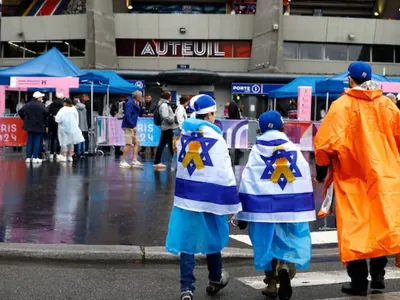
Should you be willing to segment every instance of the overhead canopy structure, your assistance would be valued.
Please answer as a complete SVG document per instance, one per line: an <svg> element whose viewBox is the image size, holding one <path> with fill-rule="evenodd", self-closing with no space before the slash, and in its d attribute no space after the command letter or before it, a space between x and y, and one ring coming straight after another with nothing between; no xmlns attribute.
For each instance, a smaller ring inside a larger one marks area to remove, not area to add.
<svg viewBox="0 0 400 300"><path fill-rule="evenodd" d="M131 94L138 89L138 88L121 77L113 71L107 70L85 70L89 73L93 74L94 76L98 76L106 78L108 80L108 84L94 84L94 92L99 93L107 93L108 88L110 94ZM79 88L71 89L70 92L75 93L89 93L91 90L91 83L81 83Z"/></svg>
<svg viewBox="0 0 400 300"><path fill-rule="evenodd" d="M316 93L321 93L340 94L344 92L344 89L349 87L348 84L348 72L344 72L334 76L317 82L316 85L316 90L315 88ZM372 75L372 79L373 81L382 82L389 82L389 80L384 76L377 74L373 73Z"/></svg>
<svg viewBox="0 0 400 300"><path fill-rule="evenodd" d="M107 84L108 83L108 79L98 74L94 74L91 72L81 70L67 58L56 48L52 48L52 49L41 55L33 59L16 66L10 68L2 71L0 71L0 85L10 85L10 77L79 77L81 82L91 82Z"/></svg>
<svg viewBox="0 0 400 300"><path fill-rule="evenodd" d="M310 86L312 87L313 95L315 95L315 82L323 80L327 78L327 76L303 76L297 78L286 85L269 93L269 97L272 98L280 99L297 98L298 94L298 87L303 86Z"/></svg>

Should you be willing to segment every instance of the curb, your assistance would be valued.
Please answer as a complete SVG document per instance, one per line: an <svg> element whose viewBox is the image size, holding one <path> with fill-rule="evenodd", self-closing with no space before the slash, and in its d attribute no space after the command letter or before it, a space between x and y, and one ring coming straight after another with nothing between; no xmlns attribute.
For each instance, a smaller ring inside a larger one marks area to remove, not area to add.
<svg viewBox="0 0 400 300"><path fill-rule="evenodd" d="M171 263L179 261L179 256L174 255L166 251L165 247L146 247L136 246L106 245L81 245L59 244L34 244L0 243L0 259L15 260L38 260L88 262L123 262L146 263L158 262ZM253 260L253 252L251 248L233 248L227 247L222 252L222 256L225 261L232 261ZM331 259L338 259L338 252L337 248L328 248L324 249L313 249L312 260L321 261L325 261ZM206 255L196 255L196 260L204 260Z"/></svg>

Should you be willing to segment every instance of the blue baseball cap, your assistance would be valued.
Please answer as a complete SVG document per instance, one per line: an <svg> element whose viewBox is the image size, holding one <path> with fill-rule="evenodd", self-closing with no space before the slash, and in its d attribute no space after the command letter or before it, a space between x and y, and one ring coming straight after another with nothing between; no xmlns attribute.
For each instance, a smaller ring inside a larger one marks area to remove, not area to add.
<svg viewBox="0 0 400 300"><path fill-rule="evenodd" d="M267 111L262 114L259 118L259 125L262 132L263 133L269 130L280 130L282 127L284 123L281 114L277 111Z"/></svg>
<svg viewBox="0 0 400 300"><path fill-rule="evenodd" d="M354 79L359 80L368 81L366 80L371 80L372 74L372 70L371 66L367 63L362 61L358 61L350 64L348 68L348 76L349 76Z"/></svg>

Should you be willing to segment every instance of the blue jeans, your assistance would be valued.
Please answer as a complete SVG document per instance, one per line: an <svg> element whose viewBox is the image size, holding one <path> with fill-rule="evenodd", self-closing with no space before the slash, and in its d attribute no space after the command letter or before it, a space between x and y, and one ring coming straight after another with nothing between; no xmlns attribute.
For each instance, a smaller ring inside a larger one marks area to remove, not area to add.
<svg viewBox="0 0 400 300"><path fill-rule="evenodd" d="M40 133L38 133L28 132L28 139L26 148L26 152L27 158L39 158L41 153L40 154L42 147L42 136L44 136Z"/></svg>
<svg viewBox="0 0 400 300"><path fill-rule="evenodd" d="M74 148L75 148L75 151L76 155L80 156L80 155L84 154L86 150L85 151L85 146L86 142L84 142L86 141L82 142L78 144L76 144Z"/></svg>
<svg viewBox="0 0 400 300"><path fill-rule="evenodd" d="M181 292L189 290L194 291L195 289L194 284L196 280L193 273L195 266L195 256L190 254L182 253L180 255L180 264L181 280L180 279L181 286ZM221 280L222 266L222 257L220 252L213 254L207 254L207 263L209 274L209 280L212 281L218 282Z"/></svg>

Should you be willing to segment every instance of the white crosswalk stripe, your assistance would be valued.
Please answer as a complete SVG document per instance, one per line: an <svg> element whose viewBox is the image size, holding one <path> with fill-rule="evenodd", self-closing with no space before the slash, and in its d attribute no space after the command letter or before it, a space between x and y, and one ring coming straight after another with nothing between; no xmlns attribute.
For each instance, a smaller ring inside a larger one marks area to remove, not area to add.
<svg viewBox="0 0 400 300"><path fill-rule="evenodd" d="M334 244L338 244L337 231L319 231L317 232L311 232L312 244L315 245ZM230 239L231 238L235 240L246 244L252 246L249 236L244 234L240 234L238 235L230 235Z"/></svg>
<svg viewBox="0 0 400 300"><path fill-rule="evenodd" d="M349 281L349 278L345 269L340 271L334 271L312 272L307 272L297 273L295 277L292 281L292 286L295 287L316 286L336 284L344 283ZM265 283L263 282L264 276L256 276L252 277L243 277L237 278L239 281L255 289L259 290L265 287ZM400 269L396 268L387 268L386 271L385 279L400 279Z"/></svg>
<svg viewBox="0 0 400 300"><path fill-rule="evenodd" d="M366 298L360 298L358 299L369 300L396 300L400 299L400 293L398 292L393 292L391 293L375 294L371 294ZM354 300L357 298L348 296L348 297L331 298L327 299L319 299L322 300Z"/></svg>

